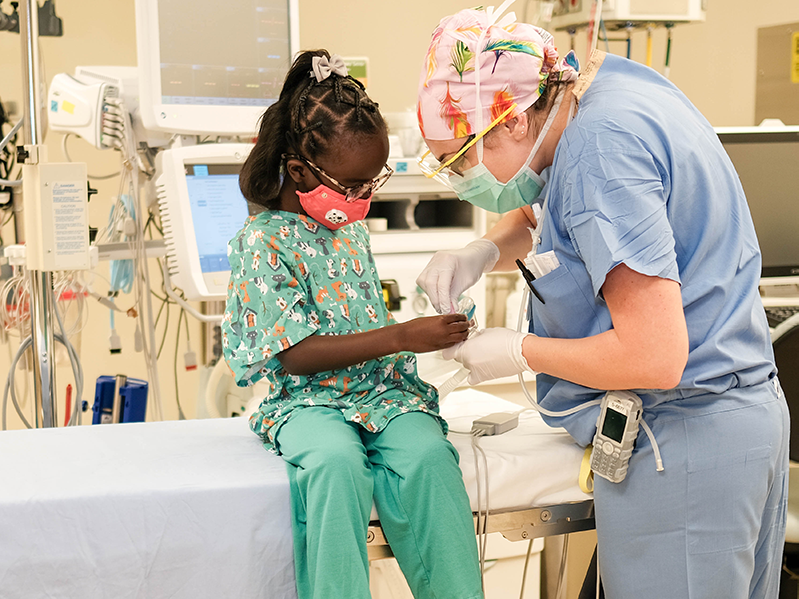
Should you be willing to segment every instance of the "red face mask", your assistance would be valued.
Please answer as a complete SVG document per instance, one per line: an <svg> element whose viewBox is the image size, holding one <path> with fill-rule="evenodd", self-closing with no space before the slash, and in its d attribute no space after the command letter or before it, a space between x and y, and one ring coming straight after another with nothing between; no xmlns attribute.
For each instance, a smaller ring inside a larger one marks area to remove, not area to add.
<svg viewBox="0 0 799 599"><path fill-rule="evenodd" d="M321 184L309 192L297 192L301 206L310 217L332 230L336 230L347 224L362 220L369 211L372 195L367 197L348 202L345 195Z"/></svg>

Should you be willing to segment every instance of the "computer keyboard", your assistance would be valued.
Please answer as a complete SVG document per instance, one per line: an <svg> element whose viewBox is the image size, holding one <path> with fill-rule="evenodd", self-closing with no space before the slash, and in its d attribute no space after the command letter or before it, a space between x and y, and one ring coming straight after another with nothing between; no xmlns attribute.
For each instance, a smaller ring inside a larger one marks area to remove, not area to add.
<svg viewBox="0 0 799 599"><path fill-rule="evenodd" d="M790 307L766 307L765 309L769 326L773 328L780 324L795 314L799 312L799 306L792 306Z"/></svg>

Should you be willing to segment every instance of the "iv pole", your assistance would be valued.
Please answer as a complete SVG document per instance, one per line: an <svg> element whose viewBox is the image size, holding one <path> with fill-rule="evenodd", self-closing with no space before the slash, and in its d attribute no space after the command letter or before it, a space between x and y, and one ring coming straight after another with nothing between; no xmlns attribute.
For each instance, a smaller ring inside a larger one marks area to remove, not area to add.
<svg viewBox="0 0 799 599"><path fill-rule="evenodd" d="M35 427L53 427L57 425L55 394L55 352L53 331L54 300L52 272L29 271L30 293L30 307L35 407ZM22 53L23 94L24 144L38 149L43 146L43 132L40 120L40 87L41 79L38 40L39 36L38 5L37 0L20 0L19 6ZM39 152L35 152L35 160L39 160ZM16 239L20 244L23 239Z"/></svg>

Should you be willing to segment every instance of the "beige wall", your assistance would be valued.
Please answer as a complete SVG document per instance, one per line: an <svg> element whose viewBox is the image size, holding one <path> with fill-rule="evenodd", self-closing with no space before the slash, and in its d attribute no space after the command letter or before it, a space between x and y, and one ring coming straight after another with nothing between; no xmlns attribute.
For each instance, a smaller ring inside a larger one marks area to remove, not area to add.
<svg viewBox="0 0 799 599"><path fill-rule="evenodd" d="M304 48L325 47L344 56L368 55L371 60L370 93L387 113L414 108L418 75L431 33L441 17L474 4L464 0L405 0L401 2L358 0L331 2L301 0L301 40ZM799 21L799 3L794 0L767 0L755 6L746 0L708 0L707 22L678 26L673 31L671 78L697 106L714 126L752 125L754 117L756 46L757 28ZM653 36L653 62L656 68L664 63L666 42L665 29L658 29ZM645 32L637 32L633 38L633 59L643 62L645 55ZM585 58L585 31L576 36L576 50L581 61ZM558 32L555 38L562 53L569 49L570 41L567 34ZM620 54L626 52L626 44L611 42L611 51ZM525 12L525 0L517 0L513 7L519 17ZM537 2L529 1L528 12L533 16Z"/></svg>
<svg viewBox="0 0 799 599"><path fill-rule="evenodd" d="M371 60L370 92L387 113L409 109L414 105L418 73L431 32L441 17L470 4L462 0L405 0L398 2L367 0L300 0L302 48L325 47L344 56L369 56ZM799 3L794 0L768 0L757 5L756 11L747 0L709 0L707 22L680 26L674 30L672 78L715 126L753 125L757 27L799 21ZM64 38L42 38L41 45L47 79L60 72L72 72L76 65L133 65L136 60L133 0L61 0L56 4L59 15L64 19ZM145 377L145 370L140 355L131 352L132 326L124 317L117 319L126 344L122 356L110 356L107 351L108 324L107 311L91 301L90 321L83 335L83 356L87 384L86 400L93 396L93 381L101 374L125 373ZM0 99L21 102L20 36L0 31ZM112 151L101 152L74 138L71 142L73 158L87 162L91 173L102 174L118 169L117 155ZM165 397L173 398L174 329L178 313L173 310L168 338L161 364L161 382ZM96 182L100 192L90 204L91 224L100 226L107 218L110 197L117 193L117 180ZM193 400L197 386L197 373L180 373L180 386L188 414L194 414ZM665 52L665 32L661 29L654 34L654 65L662 65ZM633 59L644 60L645 33L639 32L634 35ZM48 137L51 159L61 160L60 135L52 134ZM585 32L574 39L579 58L585 58ZM567 51L571 40L564 33L555 34L561 51ZM166 416L174 418L177 408L171 398L165 405ZM192 321L194 349L199 350L199 326ZM67 371L59 372L60 394L70 377ZM612 42L611 51L622 54L625 44ZM524 0L519 0L514 7L520 16L525 10ZM13 240L13 233L8 227L3 232L4 240ZM6 370L7 358L0 358L0 369ZM536 2L529 2L530 15L534 13ZM186 341L181 334L181 356Z"/></svg>
<svg viewBox="0 0 799 599"><path fill-rule="evenodd" d="M395 2L369 0L300 0L302 48L325 47L344 56L369 56L371 61L370 93L386 113L413 109L419 69L432 31L440 18L474 3L463 0L406 0ZM672 78L715 126L753 125L757 27L799 21L799 3L795 0L766 0L755 5L747 0L710 0L706 23L679 26L673 32ZM58 0L57 9L64 22L64 38L43 38L41 45L48 80L58 72L72 72L76 65L134 65L136 60L133 0ZM82 335L82 356L87 387L83 398L92 402L95 378L102 374L125 374L147 378L141 356L132 351L132 323L123 317L116 318L125 344L122 355L110 356L107 350L108 312L92 301L89 322ZM0 32L0 98L5 101L21 101L20 47L18 35ZM169 334L160 365L166 417L175 418L173 362L177 313L173 308ZM73 159L88 162L90 173L109 173L119 168L116 153L98 151L79 140L72 140ZM575 597L580 577L590 555L592 533L585 533L586 542L576 541L570 564L569 597ZM97 182L100 193L91 203L91 221L94 227L106 222L110 197L117 192L117 180ZM181 397L188 416L194 416L198 373L185 373L179 364ZM662 65L665 53L665 33L661 28L654 33L654 64ZM633 58L642 62L645 50L645 34L641 32L634 35ZM52 160L61 160L60 135L50 134L48 141ZM58 373L59 394L63 403L63 389L71 379L68 369L61 366ZM585 58L585 33L579 34L575 41L579 59ZM191 332L195 351L199 352L199 327L193 320ZM556 36L561 51L568 50L569 37L559 32ZM0 352L0 373L8 370L6 352ZM623 53L626 46L613 42L612 52ZM519 0L514 8L520 16L525 9L523 0ZM13 240L12 230L3 230L4 239ZM180 353L185 349L185 336L181 334ZM10 419L13 427L20 426L12 412ZM129 306L130 298L121 298L120 305Z"/></svg>

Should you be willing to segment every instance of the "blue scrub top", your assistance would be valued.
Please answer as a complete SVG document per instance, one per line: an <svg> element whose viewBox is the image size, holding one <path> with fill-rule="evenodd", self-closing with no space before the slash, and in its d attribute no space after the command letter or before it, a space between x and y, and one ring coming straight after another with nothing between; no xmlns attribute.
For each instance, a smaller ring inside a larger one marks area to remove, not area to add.
<svg viewBox="0 0 799 599"><path fill-rule="evenodd" d="M762 258L740 180L711 125L674 85L650 68L614 55L606 55L590 86L580 100L579 110L559 140L548 183L539 254L553 249L561 266L534 282L546 305L533 298L531 332L543 337L582 338L610 330L613 322L600 290L608 273L621 263L642 274L670 279L680 283L689 337L689 357L683 377L675 390L637 390L646 407L705 393L719 394L729 389L765 382L776 371L766 317L758 292ZM543 374L536 379L540 404L551 410L562 410L598 397L604 393ZM599 408L593 408L562 418L546 418L551 424L565 427L582 445L592 442Z"/></svg>

